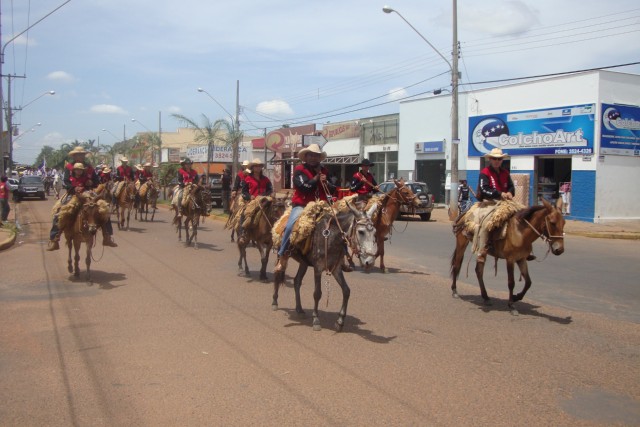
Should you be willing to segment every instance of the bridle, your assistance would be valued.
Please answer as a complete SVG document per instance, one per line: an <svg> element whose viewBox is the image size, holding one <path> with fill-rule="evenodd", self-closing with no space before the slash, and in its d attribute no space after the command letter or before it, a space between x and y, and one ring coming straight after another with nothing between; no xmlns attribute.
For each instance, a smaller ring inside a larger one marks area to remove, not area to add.
<svg viewBox="0 0 640 427"><path fill-rule="evenodd" d="M545 218L544 228L542 231L538 231L529 221L523 218L523 220L538 236L542 240L547 243L548 247L547 255L552 249L552 245L555 240L564 239L565 234L563 231L562 235L552 235L549 230L551 229L549 223L549 214L546 214L544 220Z"/></svg>
<svg viewBox="0 0 640 427"><path fill-rule="evenodd" d="M325 244L325 270L329 275L332 272L328 265L328 239L331 234L330 228L332 221L335 221L340 231L341 237L345 244L352 249L354 255L360 258L362 254L374 257L375 259L376 254L360 250L362 246L358 238L357 228L365 227L370 232L374 231L375 227L372 220L365 214L363 218L357 219L354 213L354 220L350 228L348 234L343 230L334 211L333 214L327 222L325 228L322 232Z"/></svg>

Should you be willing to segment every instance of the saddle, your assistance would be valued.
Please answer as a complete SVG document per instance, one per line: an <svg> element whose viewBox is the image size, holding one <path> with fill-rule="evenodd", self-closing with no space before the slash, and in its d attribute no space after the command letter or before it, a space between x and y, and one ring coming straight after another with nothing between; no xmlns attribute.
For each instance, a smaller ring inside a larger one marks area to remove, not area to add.
<svg viewBox="0 0 640 427"><path fill-rule="evenodd" d="M311 237L320 218L326 213L331 213L332 209L326 201L318 201L316 202L310 202L304 209L294 224L292 230L290 238L290 246L298 249L303 255L307 254L311 246ZM280 247L282 240L282 236L286 227L292 208L288 208L280 219L274 225L272 229L272 236L275 247Z"/></svg>

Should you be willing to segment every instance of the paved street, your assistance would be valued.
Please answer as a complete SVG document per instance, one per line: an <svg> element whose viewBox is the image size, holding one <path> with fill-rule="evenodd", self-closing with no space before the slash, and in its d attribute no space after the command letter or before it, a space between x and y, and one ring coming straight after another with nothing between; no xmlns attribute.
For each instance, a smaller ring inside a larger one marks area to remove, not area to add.
<svg viewBox="0 0 640 427"><path fill-rule="evenodd" d="M221 221L207 220L198 235L200 249L187 248L178 242L167 210L160 210L154 223L131 222L131 231L116 231L117 249L95 247L92 282L71 279L66 269L66 250L45 252L53 200L20 203L19 219L24 231L13 248L3 252L0 286L0 424L5 425L445 425L640 425L640 330L637 282L627 264L637 252L638 242L617 242L593 249L587 240L572 240L566 254L532 266L533 287L519 308L521 316L511 316L506 309L504 271L489 279L493 307L482 307L473 273L458 286L462 299L451 299L447 267L453 243L447 224L411 222L403 235L400 223L385 256L390 274L355 272L346 275L352 291L344 333L336 334L333 326L341 301L339 287L330 279L321 302L322 332L311 329L312 276L305 278L301 298L308 317L296 317L291 279L280 293L280 310L271 312L272 284L257 281L259 262L256 249L248 249L252 279L237 274L237 251ZM586 274L576 262L595 265L603 258L607 266ZM606 279L612 290L588 284L583 296L578 286ZM288 274L293 275L297 263L291 261Z"/></svg>

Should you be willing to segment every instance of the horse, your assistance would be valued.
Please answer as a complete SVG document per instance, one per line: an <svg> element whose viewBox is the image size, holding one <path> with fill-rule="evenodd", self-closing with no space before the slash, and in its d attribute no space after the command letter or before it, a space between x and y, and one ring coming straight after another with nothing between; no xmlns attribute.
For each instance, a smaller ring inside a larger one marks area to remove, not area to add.
<svg viewBox="0 0 640 427"><path fill-rule="evenodd" d="M527 258L531 253L533 242L540 238L548 244L550 252L557 256L564 252L564 226L565 222L562 212L562 200L559 198L555 206L542 199L543 204L522 209L508 219L506 227L506 237L498 240L495 235L490 236L492 243L488 253L496 258L496 269L498 258L505 259L507 268L509 295L508 307L513 315L519 314L513 305L524 298L532 283L528 270ZM457 221L454 230L456 245L451 258L452 296L457 299L456 281L459 274L464 256L464 252L472 237L465 233L462 221L471 211ZM487 293L483 279L484 262L477 262L475 269L482 297L486 305L490 305L490 299ZM514 296L514 264L518 265L521 277L526 280L522 291Z"/></svg>
<svg viewBox="0 0 640 427"><path fill-rule="evenodd" d="M380 256L380 268L382 272L386 272L386 268L384 262L384 241L387 240L387 235L391 234L394 220L398 217L400 206L403 204L416 207L420 207L420 200L413 192L409 186L405 185L404 180L394 180L396 187L391 190L383 196L377 205L377 216L374 222L376 230L376 237L378 250L376 257Z"/></svg>
<svg viewBox="0 0 640 427"><path fill-rule="evenodd" d="M97 195L108 203L110 204L112 200L113 181L108 181L103 183L98 184L95 190L94 190Z"/></svg>
<svg viewBox="0 0 640 427"><path fill-rule="evenodd" d="M145 215L144 221L148 221L149 208L151 205L151 221L153 221L155 216L155 212L157 209L156 203L159 195L159 189L155 185L153 181L147 181L146 183L142 184L138 192L140 196L139 203L134 215L134 219L138 219L138 214L139 212L141 222L143 220L142 216ZM146 190L142 190L145 188L146 186Z"/></svg>
<svg viewBox="0 0 640 427"><path fill-rule="evenodd" d="M62 178L60 174L56 174L53 181L53 187L55 195L57 200L60 198L60 194L62 190Z"/></svg>
<svg viewBox="0 0 640 427"><path fill-rule="evenodd" d="M53 185L53 177L50 175L46 175L42 177L42 179L46 195L49 196L50 194L51 189Z"/></svg>
<svg viewBox="0 0 640 427"><path fill-rule="evenodd" d="M116 209L118 221L118 229L120 230L124 229L128 230L129 228L130 214L133 207L135 195L135 184L131 181L122 181L119 185L124 186L117 197L115 210ZM125 226L125 219L126 221L126 229Z"/></svg>
<svg viewBox="0 0 640 427"><path fill-rule="evenodd" d="M238 262L238 268L242 271L242 263L244 259L244 270L246 275L250 277L250 274L247 262L246 249L250 242L254 242L260 254L261 259L260 280L265 282L268 281L266 271L270 251L273 245L272 230L273 225L283 214L286 209L288 195L282 198L263 196L258 198L252 202L257 210L251 216L250 223L245 226L239 222L235 229L238 236L237 243L240 256ZM245 205L248 209L250 205Z"/></svg>
<svg viewBox="0 0 640 427"><path fill-rule="evenodd" d="M347 245L356 248L355 252L359 259L361 264L367 268L375 263L376 245L375 229L371 218L374 211L373 207L365 212L359 210L347 202L348 210L336 213L323 213L317 222L311 236L311 246L309 251L305 254L295 247L290 248L292 258L299 262L299 267L294 280L296 311L300 316L305 314L301 306L300 293L300 286L309 266L313 266L315 284L313 318L313 331L321 331L318 309L318 305L322 296L321 281L322 272L333 275L341 288L343 297L342 304L335 326L338 332L342 331L346 315L350 291L341 268ZM274 273L274 291L272 303L272 310L278 310L278 291L285 278L285 268Z"/></svg>
<svg viewBox="0 0 640 427"><path fill-rule="evenodd" d="M64 233L68 250L68 271L78 277L80 273L79 265L81 244L85 243L86 253L85 261L86 267L86 279L89 280L91 275L90 268L92 257L92 249L94 245L97 230L108 220L109 211L108 204L93 193L89 192L84 193L76 196L80 203L80 208L71 226L64 227ZM75 255L72 266L72 247L75 251Z"/></svg>
<svg viewBox="0 0 640 427"><path fill-rule="evenodd" d="M236 232L236 228L233 223L237 222L236 217L243 208L244 206L244 202L240 193L234 198L232 199L230 205L229 210L229 214L225 228L231 228L231 239L230 237L231 242L235 242L234 236Z"/></svg>
<svg viewBox="0 0 640 427"><path fill-rule="evenodd" d="M184 225L185 233L185 245L190 246L191 242L194 241L194 248L198 248L197 241L197 228L200 222L200 217L207 215L206 211L207 207L211 202L211 193L200 185L194 184L189 187L185 187L183 191L189 191L186 202L181 212L179 206L172 204L172 208L175 213L173 224L177 226L178 240L182 241L182 228ZM180 199L177 203L183 203Z"/></svg>

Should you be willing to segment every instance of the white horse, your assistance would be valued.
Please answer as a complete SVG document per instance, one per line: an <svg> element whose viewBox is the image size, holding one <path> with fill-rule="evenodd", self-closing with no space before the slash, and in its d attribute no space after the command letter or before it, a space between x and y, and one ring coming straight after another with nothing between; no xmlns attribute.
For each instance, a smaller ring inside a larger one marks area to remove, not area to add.
<svg viewBox="0 0 640 427"><path fill-rule="evenodd" d="M61 198L60 197L60 193L62 189L62 178L60 174L55 174L54 180L53 183L53 187L56 198L57 199Z"/></svg>

